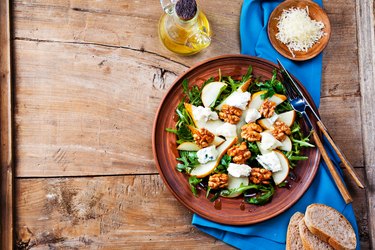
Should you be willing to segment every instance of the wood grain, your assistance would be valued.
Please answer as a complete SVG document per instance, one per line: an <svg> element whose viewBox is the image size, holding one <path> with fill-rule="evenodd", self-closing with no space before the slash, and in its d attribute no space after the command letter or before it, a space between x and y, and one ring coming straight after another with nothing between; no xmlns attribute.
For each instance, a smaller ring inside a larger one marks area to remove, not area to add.
<svg viewBox="0 0 375 250"><path fill-rule="evenodd" d="M141 175L139 176L105 177L34 179L18 179L17 197L23 197L17 201L17 241L19 246L29 247L33 249L54 248L97 249L162 249L169 245L181 249L194 249L198 245L204 249L230 249L225 244L201 233L191 225L191 213L176 200L167 189L158 175Z"/></svg>
<svg viewBox="0 0 375 250"><path fill-rule="evenodd" d="M241 1L199 1L211 23L214 33L212 45L205 51L193 57L180 57L164 49L159 41L156 27L162 11L158 2L130 1L45 0L23 1L13 1L13 32L16 61L16 81L15 118L17 170L17 238L34 245L32 249L59 248L127 248L129 242L129 249L140 248L141 244L159 249L177 246L193 249L198 245L210 249L228 247L190 226L191 214L175 200L165 188L156 173L151 153L151 129L154 113L166 90L177 76L198 61L222 54L240 52L238 29ZM365 57L363 43L372 42L361 34L362 22L367 21L370 1L336 1L324 1L324 7L330 19L332 29L331 40L324 52L322 95L320 113L335 140L358 171L364 175L364 166L372 171L373 161L373 138L371 120L367 120L365 130L357 125L364 118L360 104L366 90L374 92L372 82L362 82L368 75L366 65L372 61L358 60L358 52ZM361 249L369 249L373 234L369 236L369 228L374 227L374 222L368 222L365 192L354 187L347 178L360 231ZM70 204L87 204L87 197L100 197L99 201L87 214L100 214L96 219L87 218L77 205L72 210ZM60 197L69 197L64 190L73 190L71 200L65 198L46 209L55 196L46 196L53 191ZM140 200L147 190L155 190L158 196L144 198L144 203ZM151 211L151 206L156 207L158 217L145 213ZM123 175L127 176L87 177L76 177L90 175ZM122 186L131 188L132 194L121 191ZM369 181L374 179L371 172L366 176ZM352 138L365 143L353 144ZM119 211L119 204L128 209ZM45 211L52 211L52 216L47 216ZM145 110L133 104L144 105ZM43 178L48 176L55 176L60 178ZM115 195L113 190L118 190L119 196ZM140 138L134 139L133 134L137 134ZM100 227L107 229L101 234ZM370 203L370 214L374 205ZM361 105L370 105L367 101Z"/></svg>
<svg viewBox="0 0 375 250"><path fill-rule="evenodd" d="M372 100L375 90L375 34L375 22L374 1L368 0L363 1L356 1L358 7L356 12L357 16L358 37L359 51L359 68L360 82L362 113L361 114L362 122L364 153L364 160L368 187L367 191L369 215L369 231L373 249L375 245L375 172L375 139L374 135L375 127L374 119L375 115L375 104Z"/></svg>
<svg viewBox="0 0 375 250"><path fill-rule="evenodd" d="M11 74L12 70L11 65L11 46L10 23L10 10L9 1L4 0L0 2L0 75L1 73L0 80L0 126L1 130L0 139L0 156L1 160L0 183L0 197L1 205L0 212L1 216L0 221L0 249L13 249L13 183L13 147L12 143L13 137L12 125L13 121L12 117L13 113L12 96L12 87Z"/></svg>

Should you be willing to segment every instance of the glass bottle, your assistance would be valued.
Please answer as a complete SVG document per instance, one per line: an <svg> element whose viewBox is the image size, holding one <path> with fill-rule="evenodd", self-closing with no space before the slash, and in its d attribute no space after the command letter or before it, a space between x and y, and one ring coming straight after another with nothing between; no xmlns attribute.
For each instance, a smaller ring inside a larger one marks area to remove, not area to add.
<svg viewBox="0 0 375 250"><path fill-rule="evenodd" d="M161 17L159 23L159 37L166 48L173 52L183 55L191 55L197 53L211 44L211 32L209 23L205 15L196 5L195 0L160 0L162 6L165 13ZM186 4L191 5L192 3L193 7L190 6L186 7Z"/></svg>

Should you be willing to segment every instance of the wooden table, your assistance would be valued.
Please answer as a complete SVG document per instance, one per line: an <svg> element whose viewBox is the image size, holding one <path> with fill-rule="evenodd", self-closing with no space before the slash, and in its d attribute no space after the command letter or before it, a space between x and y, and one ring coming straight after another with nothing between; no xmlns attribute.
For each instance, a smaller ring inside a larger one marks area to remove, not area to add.
<svg viewBox="0 0 375 250"><path fill-rule="evenodd" d="M174 248L229 249L227 245L199 231L191 225L191 213L174 198L163 183L155 167L151 147L151 135L154 116L162 98L177 76L199 61L218 55L240 52L239 35L239 16L242 0L213 1L199 1L210 21L214 32L212 45L204 52L192 57L181 57L166 50L158 40L157 24L162 11L158 1L139 1L31 0L11 1L12 80L9 74L3 74L1 85L2 120L2 198L9 206L2 205L2 243L4 249L9 248L13 242L26 248L39 249L95 249ZM324 54L322 94L320 112L332 135L363 179L367 180L367 190L360 190L347 178L359 227L361 249L370 249L374 238L375 227L374 212L375 200L374 190L375 164L374 123L375 107L372 97L374 93L374 43L373 0L324 1L332 26L332 38ZM7 0L1 0L2 25L6 19ZM8 195L11 190L12 166L14 179L14 200ZM11 212L14 207L13 221L9 213L4 217L4 208ZM13 223L14 237L10 230ZM6 29L2 26L2 38Z"/></svg>

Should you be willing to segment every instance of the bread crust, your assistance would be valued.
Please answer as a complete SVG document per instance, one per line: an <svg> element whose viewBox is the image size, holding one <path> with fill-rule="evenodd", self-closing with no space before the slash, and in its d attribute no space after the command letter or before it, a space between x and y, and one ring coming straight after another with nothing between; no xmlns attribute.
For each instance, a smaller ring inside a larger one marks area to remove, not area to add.
<svg viewBox="0 0 375 250"><path fill-rule="evenodd" d="M297 212L296 212L290 219L287 231L286 248L286 250L293 250L293 246L292 244L296 239L294 238L298 237L300 239L301 239L299 233L298 226L299 222L303 219L304 215L303 213ZM296 227L298 236L293 234L294 233L295 233L293 229L295 227Z"/></svg>
<svg viewBox="0 0 375 250"><path fill-rule="evenodd" d="M329 235L317 227L315 227L313 222L311 221L310 214L310 210L311 210L317 207L324 210L325 209L333 211L339 215L341 220L350 227L347 227L347 230L351 230L354 235L355 235L353 228L351 226L350 222L339 212L335 209L331 207L321 204L312 204L307 207L305 216L304 220L307 227L310 231L312 233L317 236L321 240L326 242L331 245L334 249L341 250L352 250L356 249L357 242L356 238L354 243L354 248L347 248L330 235Z"/></svg>

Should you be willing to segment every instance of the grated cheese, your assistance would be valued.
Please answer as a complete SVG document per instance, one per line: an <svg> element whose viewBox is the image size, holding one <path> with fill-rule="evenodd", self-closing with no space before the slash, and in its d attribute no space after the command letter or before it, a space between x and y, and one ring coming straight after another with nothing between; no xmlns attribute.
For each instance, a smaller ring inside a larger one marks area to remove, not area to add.
<svg viewBox="0 0 375 250"><path fill-rule="evenodd" d="M287 46L293 57L295 57L293 51L306 51L314 45L325 34L322 29L324 28L324 24L320 21L312 20L309 16L308 6L304 9L296 8L291 8L287 10L283 10L278 22L277 26L279 31L276 35L277 39Z"/></svg>

